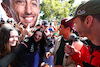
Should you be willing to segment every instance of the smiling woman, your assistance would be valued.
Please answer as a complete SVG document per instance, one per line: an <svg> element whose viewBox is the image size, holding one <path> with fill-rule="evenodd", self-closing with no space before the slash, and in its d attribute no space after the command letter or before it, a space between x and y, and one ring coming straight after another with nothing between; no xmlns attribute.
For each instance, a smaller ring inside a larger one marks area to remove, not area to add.
<svg viewBox="0 0 100 67"><path fill-rule="evenodd" d="M20 66L23 65L24 63L24 67L28 65L29 67L33 67L31 66L36 67L40 66L40 64L44 61L45 57L44 59L45 55L45 48L47 44L45 37L44 32L42 28L39 28L41 29L37 29L34 33L33 36L29 37L27 37L22 43L21 41L21 45L20 43L17 48L11 52L10 49L9 52L6 54L5 54L3 56L0 56L0 67L8 67L6 66L10 67L7 65L11 64L11 63L15 58L16 56L20 57L18 56L23 57L19 60L22 61L20 65ZM4 49L1 49L1 44L0 47L0 55L2 55L4 52L1 50L4 50ZM10 48L10 45L8 45L9 47L9 48L7 47L9 49ZM7 35L10 37L10 36L8 33ZM0 38L0 43L2 41ZM14 67L18 66L17 67L19 67L19 66L15 65L17 66L14 66ZM9 44L10 43L6 42L4 43L8 43ZM7 52L6 51L5 49L5 52L5 53ZM7 41L10 39L6 38L7 39L9 39ZM4 39L3 41L5 41ZM7 62L8 61L10 62Z"/></svg>
<svg viewBox="0 0 100 67"><path fill-rule="evenodd" d="M0 29L0 59L7 55L8 54L16 48L18 41L18 32L15 28L11 27L8 28L8 26L2 26ZM15 63L17 62L14 62L9 65L7 66L14 66L15 67L17 65Z"/></svg>
<svg viewBox="0 0 100 67"><path fill-rule="evenodd" d="M40 67L40 65L43 61L44 63L45 57L45 48L47 44L46 39L46 37L42 28L38 28L40 29L37 29L31 37L27 37L22 43L25 45L27 45L28 49L27 49L29 53L29 59L28 66L31 67ZM24 59L24 58L23 57L23 59ZM33 61L35 62L32 62Z"/></svg>

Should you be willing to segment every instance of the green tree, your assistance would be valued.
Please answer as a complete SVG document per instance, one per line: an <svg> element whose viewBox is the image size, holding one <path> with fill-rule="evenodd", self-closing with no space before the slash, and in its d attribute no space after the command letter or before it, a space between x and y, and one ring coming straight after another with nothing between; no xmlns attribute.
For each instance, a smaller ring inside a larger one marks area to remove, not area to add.
<svg viewBox="0 0 100 67"><path fill-rule="evenodd" d="M70 16L73 16L73 14L75 10L76 7L74 7L72 6L74 2L74 0L43 0L42 4L40 5L41 9L41 11L45 14L40 18L45 19L49 20L47 21L52 21L55 17L57 21L62 20L60 19L66 18Z"/></svg>

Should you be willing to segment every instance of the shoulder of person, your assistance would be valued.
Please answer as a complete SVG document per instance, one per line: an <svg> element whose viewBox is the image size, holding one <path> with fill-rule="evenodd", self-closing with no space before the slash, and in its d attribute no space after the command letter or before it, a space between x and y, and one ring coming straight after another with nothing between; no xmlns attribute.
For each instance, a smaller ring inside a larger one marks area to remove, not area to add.
<svg viewBox="0 0 100 67"><path fill-rule="evenodd" d="M60 41L62 37L63 36L59 36L55 39L58 41Z"/></svg>

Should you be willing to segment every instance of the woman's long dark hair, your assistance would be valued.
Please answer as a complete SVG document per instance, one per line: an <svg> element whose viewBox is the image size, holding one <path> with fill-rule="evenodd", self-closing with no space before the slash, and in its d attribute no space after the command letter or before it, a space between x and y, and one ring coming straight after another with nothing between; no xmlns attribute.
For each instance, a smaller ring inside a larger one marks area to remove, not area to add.
<svg viewBox="0 0 100 67"><path fill-rule="evenodd" d="M40 61L39 65L40 65L43 59L44 56L45 58L45 54L46 50L45 48L47 45L46 35L45 34L43 28L40 28L36 30L33 35L33 37L36 33L38 31L42 32L42 39L39 41L37 42L40 43L41 54L40 55Z"/></svg>
<svg viewBox="0 0 100 67"><path fill-rule="evenodd" d="M4 26L0 28L0 59L3 58L3 57L11 52L11 46L9 44L10 32L10 31L15 30L17 30L15 28L6 26ZM10 65L7 67L12 67Z"/></svg>
<svg viewBox="0 0 100 67"><path fill-rule="evenodd" d="M10 32L12 30L6 27L1 27L0 30L0 58L1 58L7 54L11 52L11 49L9 44Z"/></svg>
<svg viewBox="0 0 100 67"><path fill-rule="evenodd" d="M43 29L41 28L40 28L36 30L33 35L33 37L36 33L38 31L42 32L42 38L39 42L40 44L46 46L47 45L46 40L46 36Z"/></svg>

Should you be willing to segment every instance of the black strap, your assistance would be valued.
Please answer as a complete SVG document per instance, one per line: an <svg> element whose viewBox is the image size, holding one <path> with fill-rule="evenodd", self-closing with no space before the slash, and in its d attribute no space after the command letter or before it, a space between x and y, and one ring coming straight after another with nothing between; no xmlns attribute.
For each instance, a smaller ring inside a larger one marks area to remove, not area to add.
<svg viewBox="0 0 100 67"><path fill-rule="evenodd" d="M83 67L97 67L88 63L84 62L83 62Z"/></svg>

